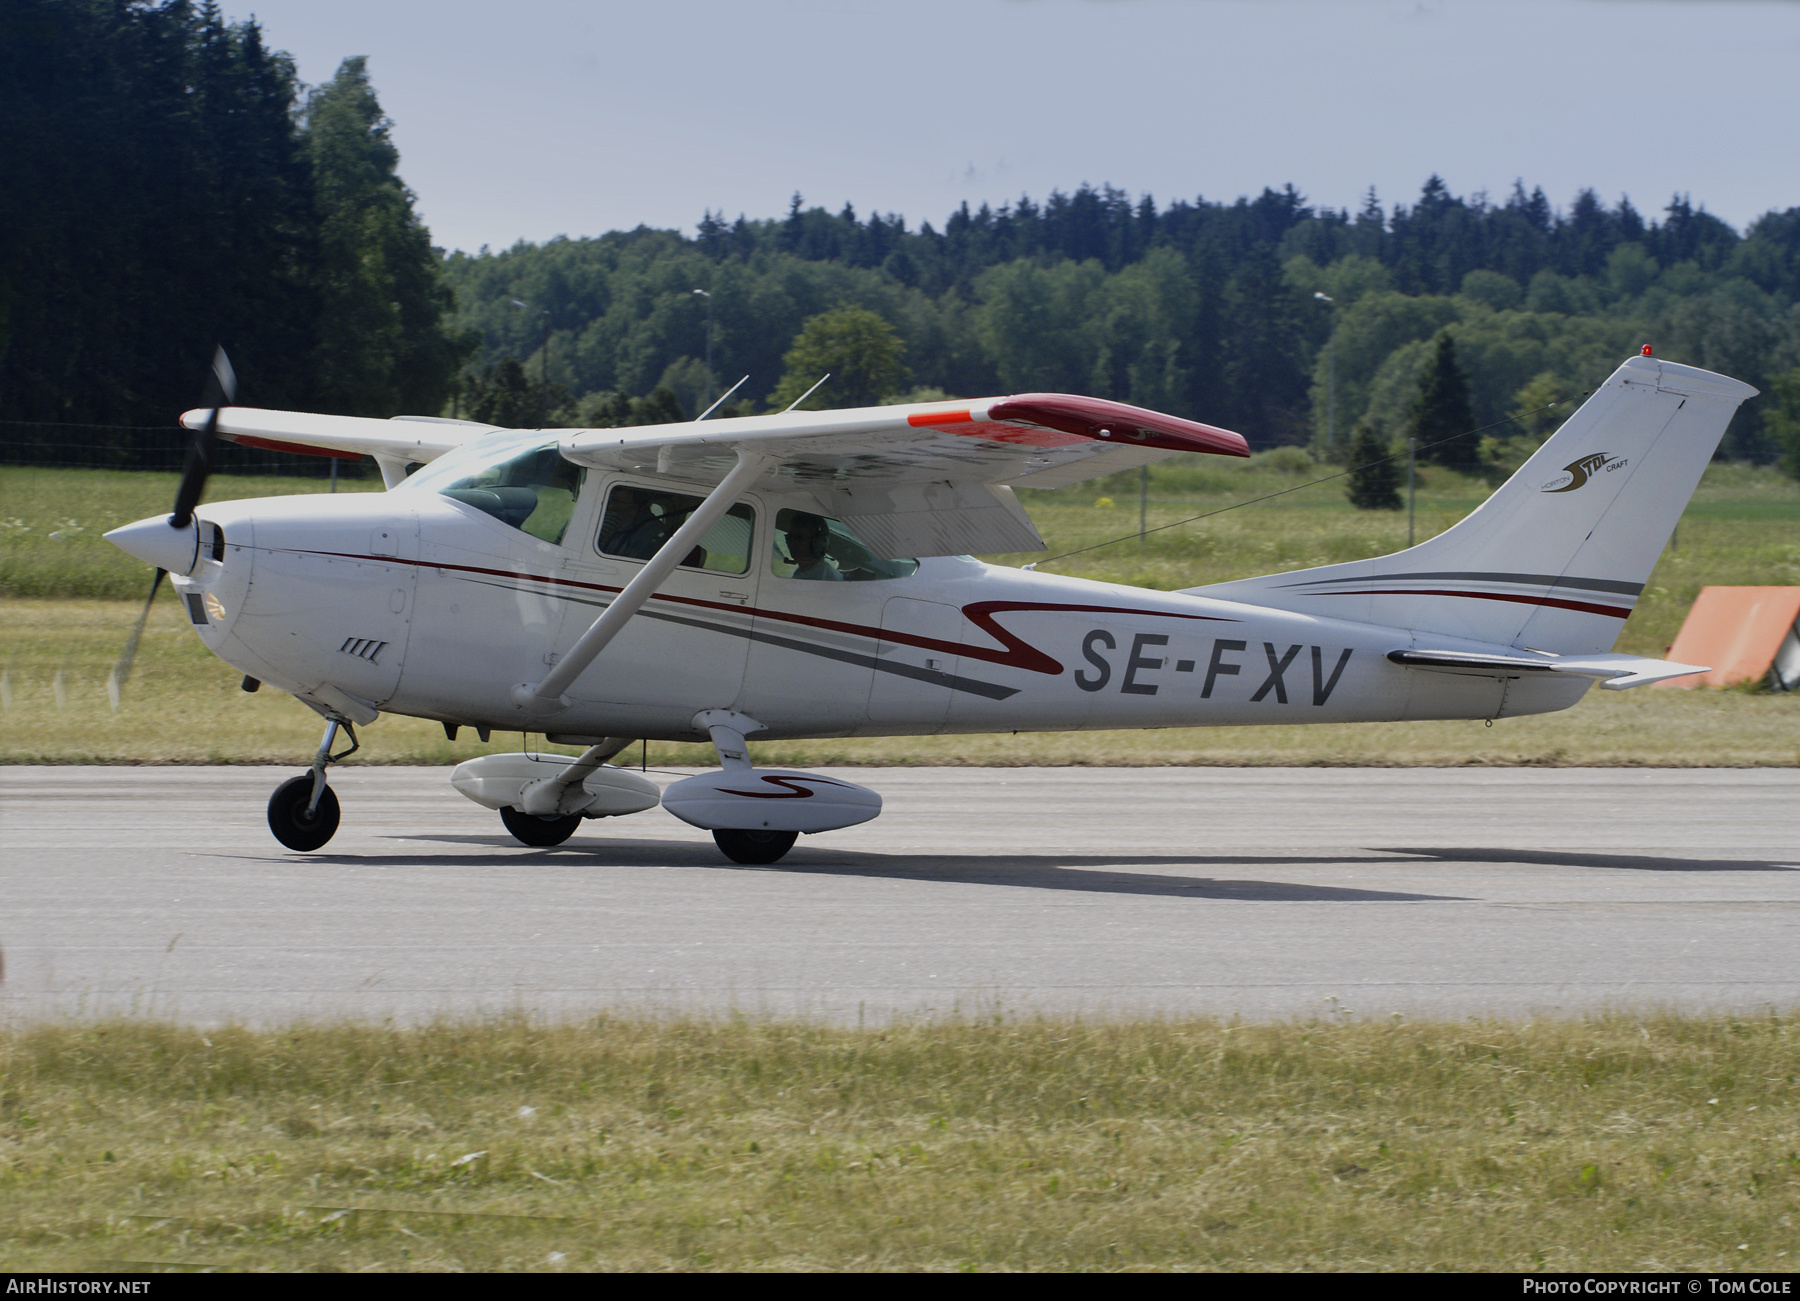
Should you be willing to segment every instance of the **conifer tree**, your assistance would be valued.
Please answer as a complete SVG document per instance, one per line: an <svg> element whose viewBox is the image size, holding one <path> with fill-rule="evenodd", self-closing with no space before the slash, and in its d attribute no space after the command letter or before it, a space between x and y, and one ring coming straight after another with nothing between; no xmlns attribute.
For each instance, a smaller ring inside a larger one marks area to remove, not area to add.
<svg viewBox="0 0 1800 1301"><path fill-rule="evenodd" d="M214 3L91 3L86 0L0 0L0 286L0 399L8 419L135 424L166 423L194 401L207 356L223 341L240 368L247 400L278 407L307 401L305 356L313 346L314 312L308 290L312 221L310 181L290 112L293 96L292 63L265 48L256 23L226 24Z"/></svg>
<svg viewBox="0 0 1800 1301"><path fill-rule="evenodd" d="M688 418L675 394L666 386L659 386L647 396L633 403L632 425L653 425L685 422Z"/></svg>
<svg viewBox="0 0 1800 1301"><path fill-rule="evenodd" d="M666 386L659 385L649 395L634 398L620 391L608 391L586 395L575 409L577 427L586 428L616 428L686 422L689 418L674 392Z"/></svg>
<svg viewBox="0 0 1800 1301"><path fill-rule="evenodd" d="M1404 504L1398 491L1400 468L1389 441L1375 424L1364 422L1356 428L1349 451L1350 469L1347 494L1353 506L1363 510L1400 510Z"/></svg>
<svg viewBox="0 0 1800 1301"><path fill-rule="evenodd" d="M1417 442L1419 456L1456 470L1473 470L1480 465L1479 443L1467 380L1457 363L1454 343L1447 330L1438 334L1434 356L1420 376L1418 393L1409 412L1410 432Z"/></svg>
<svg viewBox="0 0 1800 1301"><path fill-rule="evenodd" d="M517 358L506 357L468 379L466 390L466 410L468 418L506 428L529 428L537 425L541 408L540 395Z"/></svg>
<svg viewBox="0 0 1800 1301"><path fill-rule="evenodd" d="M370 416L437 413L447 397L466 346L446 323L454 301L426 232L413 208L413 196L397 175L398 153L361 57L346 58L333 80L311 93L305 121L319 218L319 286L322 314L317 359L320 406L327 411Z"/></svg>
<svg viewBox="0 0 1800 1301"><path fill-rule="evenodd" d="M468 418L507 428L554 428L562 426L561 416L574 416L582 427L607 427L612 423L633 423L628 421L582 420L583 409L570 410L570 395L566 387L552 380L547 383L515 357L503 357L483 370L466 377L463 388L463 408Z"/></svg>
<svg viewBox="0 0 1800 1301"><path fill-rule="evenodd" d="M574 414L574 425L578 428L621 428L632 424L632 399L628 394L615 390L605 390L586 395L579 401Z"/></svg>

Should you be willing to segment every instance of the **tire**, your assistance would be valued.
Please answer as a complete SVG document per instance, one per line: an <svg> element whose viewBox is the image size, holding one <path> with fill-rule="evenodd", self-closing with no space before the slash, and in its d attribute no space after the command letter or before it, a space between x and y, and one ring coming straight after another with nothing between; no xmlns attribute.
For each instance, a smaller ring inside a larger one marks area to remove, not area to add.
<svg viewBox="0 0 1800 1301"><path fill-rule="evenodd" d="M529 815L510 806L500 809L501 818L508 832L523 844L533 847L554 847L568 840L583 820L579 815L562 817Z"/></svg>
<svg viewBox="0 0 1800 1301"><path fill-rule="evenodd" d="M765 865L777 862L789 852L797 840L798 833L792 831L734 830L714 830L712 834L718 848L734 862L746 865Z"/></svg>
<svg viewBox="0 0 1800 1301"><path fill-rule="evenodd" d="M275 838L288 849L306 853L317 850L331 840L340 823L340 807L334 791L327 785L322 792L316 809L310 818L306 815L313 788L313 776L308 773L286 781L275 790L268 804L268 823Z"/></svg>

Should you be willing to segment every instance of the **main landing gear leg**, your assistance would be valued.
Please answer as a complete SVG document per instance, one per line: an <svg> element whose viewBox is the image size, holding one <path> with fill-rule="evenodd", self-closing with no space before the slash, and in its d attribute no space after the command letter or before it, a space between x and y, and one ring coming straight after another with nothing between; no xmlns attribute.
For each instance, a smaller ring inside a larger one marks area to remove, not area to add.
<svg viewBox="0 0 1800 1301"><path fill-rule="evenodd" d="M607 737L551 776L532 783L521 790L519 804L500 809L502 821L509 833L526 846L548 848L562 844L578 829L583 819L579 812L565 816L562 810L564 795L573 788L579 788L585 778L632 743L632 738ZM582 800L576 807L584 807L590 801Z"/></svg>
<svg viewBox="0 0 1800 1301"><path fill-rule="evenodd" d="M309 772L283 783L272 795L268 808L268 819L272 834L287 848L302 852L318 850L331 839L339 825L340 813L337 798L326 782L326 767L348 757L361 748L352 724L329 721ZM351 744L348 749L334 755L330 751L341 728L348 731Z"/></svg>
<svg viewBox="0 0 1800 1301"><path fill-rule="evenodd" d="M778 861L788 853L796 842L798 833L793 831L760 829L715 829L711 831L716 845L730 860L743 865L767 865ZM728 772L751 772L745 736L746 731L761 730L762 725L743 715L724 710L709 710L696 715L696 722L708 729L723 768Z"/></svg>

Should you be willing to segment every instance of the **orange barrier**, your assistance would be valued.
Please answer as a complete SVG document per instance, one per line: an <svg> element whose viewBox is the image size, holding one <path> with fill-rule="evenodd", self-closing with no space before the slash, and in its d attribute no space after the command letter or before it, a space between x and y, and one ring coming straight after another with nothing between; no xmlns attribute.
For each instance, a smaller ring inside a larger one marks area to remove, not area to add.
<svg viewBox="0 0 1800 1301"><path fill-rule="evenodd" d="M1772 686L1785 690L1800 688L1800 640L1795 627L1800 617L1800 587L1750 586L1709 586L1702 589L1667 656L1678 663L1711 665L1709 673L1654 683L1655 687L1691 688L1702 685L1724 687L1763 678L1774 670Z"/></svg>

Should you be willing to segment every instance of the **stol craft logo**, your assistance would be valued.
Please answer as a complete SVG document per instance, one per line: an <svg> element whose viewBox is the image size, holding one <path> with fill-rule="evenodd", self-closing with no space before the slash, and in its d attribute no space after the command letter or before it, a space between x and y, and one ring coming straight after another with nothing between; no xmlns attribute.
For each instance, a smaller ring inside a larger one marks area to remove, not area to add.
<svg viewBox="0 0 1800 1301"><path fill-rule="evenodd" d="M1613 457L1606 453L1594 453L1583 457L1565 467L1564 471L1543 485L1541 491L1548 493L1572 492L1584 486L1594 474L1602 472L1611 473L1629 466L1629 459Z"/></svg>

